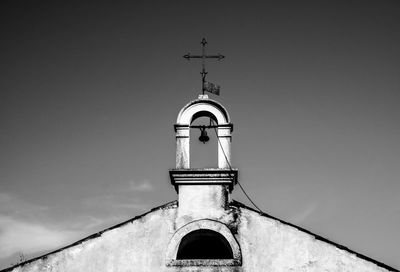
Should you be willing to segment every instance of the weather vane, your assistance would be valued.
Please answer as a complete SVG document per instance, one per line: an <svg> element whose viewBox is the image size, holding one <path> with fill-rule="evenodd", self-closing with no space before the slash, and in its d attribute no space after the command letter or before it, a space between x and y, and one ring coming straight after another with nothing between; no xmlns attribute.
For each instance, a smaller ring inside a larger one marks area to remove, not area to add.
<svg viewBox="0 0 400 272"><path fill-rule="evenodd" d="M205 38L203 38L201 42L202 46L202 55L192 55L189 53L183 56L185 59L189 60L193 58L198 58L202 59L202 70L200 74L201 74L202 78L202 90L203 96L205 91L212 93L216 95L219 95L220 91L220 86L217 85L206 81L206 75L208 74L205 69L205 60L209 58L212 58L220 60L226 57L218 53L217 55L206 55L205 48L207 42Z"/></svg>

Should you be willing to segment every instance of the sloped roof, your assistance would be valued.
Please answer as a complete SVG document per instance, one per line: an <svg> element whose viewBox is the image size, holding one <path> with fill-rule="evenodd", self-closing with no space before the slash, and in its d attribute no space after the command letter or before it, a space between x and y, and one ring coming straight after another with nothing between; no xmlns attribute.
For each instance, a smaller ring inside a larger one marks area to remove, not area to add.
<svg viewBox="0 0 400 272"><path fill-rule="evenodd" d="M312 236L316 239L332 245L340 249L348 252L362 259L375 264L380 267L381 267L390 271L399 272L400 271L392 267L364 255L356 252L352 250L347 247L329 240L321 236L311 232L303 228L270 215L266 213L258 211L243 204L243 203L233 200L230 204L231 206L252 211L259 214L260 216L272 219L277 221L285 225L287 225L297 229ZM176 200L154 208L147 212L142 214L123 222L86 237L69 245L66 246L46 254L26 261L2 270L0 272L4 272L11 271L15 268L38 260L47 258L48 256L80 244L92 239L102 236L102 234L108 231L121 227L134 221L138 220L147 215L158 210L166 209L171 208L175 208L178 206L178 202Z"/></svg>
<svg viewBox="0 0 400 272"><path fill-rule="evenodd" d="M246 209L254 212L257 213L261 216L269 218L277 221L285 225L287 225L297 229L300 231L304 232L312 236L317 240L319 240L335 246L335 247L348 252L355 255L359 258L363 259L367 261L375 264L380 267L384 268L390 271L400 272L400 271L392 267L364 255L356 252L343 245L336 243L303 228L275 217L263 212L260 212L243 204L243 203L233 200L230 205L233 206L243 209Z"/></svg>
<svg viewBox="0 0 400 272"><path fill-rule="evenodd" d="M168 208L177 207L177 200L170 202L154 208L147 212L142 214L123 222L108 228L86 237L71 244L43 255L34 258L17 264L8 268L1 270L0 271L0 272L4 272L11 271L15 268L36 261L36 260L45 259L50 255L57 253L64 250L75 246L83 243L89 240L100 237L104 233L111 230L121 227L132 222L140 219L149 214L158 210L166 209Z"/></svg>

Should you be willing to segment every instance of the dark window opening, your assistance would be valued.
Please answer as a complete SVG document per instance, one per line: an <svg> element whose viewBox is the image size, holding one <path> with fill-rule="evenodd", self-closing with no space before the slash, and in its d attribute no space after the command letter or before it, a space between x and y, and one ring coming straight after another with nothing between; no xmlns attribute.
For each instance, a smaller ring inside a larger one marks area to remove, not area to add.
<svg viewBox="0 0 400 272"><path fill-rule="evenodd" d="M204 229L200 229L192 232L183 237L179 246L177 254L177 259L233 259L233 255L232 250L227 240L221 234L214 231Z"/></svg>

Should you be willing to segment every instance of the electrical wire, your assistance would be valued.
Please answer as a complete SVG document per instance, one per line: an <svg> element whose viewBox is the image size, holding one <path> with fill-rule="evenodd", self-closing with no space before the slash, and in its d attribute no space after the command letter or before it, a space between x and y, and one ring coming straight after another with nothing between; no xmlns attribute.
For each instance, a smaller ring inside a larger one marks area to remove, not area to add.
<svg viewBox="0 0 400 272"><path fill-rule="evenodd" d="M216 134L217 139L222 151L226 161L231 171L233 171L233 169L228 159L224 149L220 140L218 136L218 132L216 128L217 127L213 127L214 130ZM241 184L237 179L236 181L237 183L244 194L254 207L261 213L263 213L263 212L254 202L246 192L242 185ZM210 118L210 122L213 123L215 122ZM232 181L234 181L233 178L234 177L231 177Z"/></svg>

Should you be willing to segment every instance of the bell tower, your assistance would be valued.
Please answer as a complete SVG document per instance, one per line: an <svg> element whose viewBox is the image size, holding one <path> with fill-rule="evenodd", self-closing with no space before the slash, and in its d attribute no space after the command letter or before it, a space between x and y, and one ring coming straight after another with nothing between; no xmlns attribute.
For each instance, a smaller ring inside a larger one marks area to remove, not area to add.
<svg viewBox="0 0 400 272"><path fill-rule="evenodd" d="M189 103L182 108L178 115L176 123L174 126L175 130L176 144L176 168L170 170L170 174L171 182L178 194L178 218L181 223L187 223L194 220L206 218L218 220L228 208L230 195L237 181L238 170L231 167L231 148L233 125L230 120L227 110L217 101L209 99L207 95L199 95L199 98ZM190 129L198 129L202 132L203 141L205 136L205 131L216 132L218 144L218 167L214 168L191 168L190 159ZM198 126L192 125L195 120L202 117L206 117L211 118L209 126Z"/></svg>
<svg viewBox="0 0 400 272"><path fill-rule="evenodd" d="M176 230L169 243L166 252L166 266L219 266L223 267L232 266L240 266L242 257L240 247L234 236L237 231L238 217L238 210L230 206L230 195L237 181L238 171L231 167L231 148L233 125L226 109L218 102L209 98L204 91L219 95L219 86L206 81L205 59L210 58L221 59L225 57L220 54L216 55L205 55L206 40L204 38L201 43L203 48L202 55L184 55L186 59L198 58L202 60L202 92L197 99L190 102L180 110L175 124L176 150L176 168L170 170L170 176L171 182L178 194L178 204L177 215L174 226ZM217 166L213 168L191 168L190 143L191 129L199 129L200 135L199 140L205 144L210 139L207 133L214 132L217 140ZM210 119L209 125L196 125L196 120Z"/></svg>

